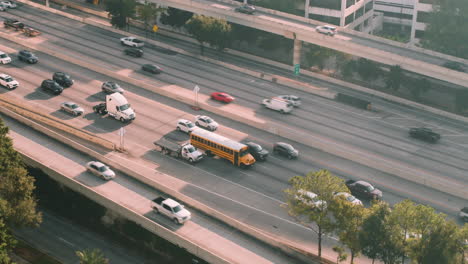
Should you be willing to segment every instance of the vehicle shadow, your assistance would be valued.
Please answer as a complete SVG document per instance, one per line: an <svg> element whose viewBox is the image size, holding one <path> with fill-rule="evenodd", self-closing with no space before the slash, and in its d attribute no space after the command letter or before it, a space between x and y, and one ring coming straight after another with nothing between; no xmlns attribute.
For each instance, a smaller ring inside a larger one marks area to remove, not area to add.
<svg viewBox="0 0 468 264"><path fill-rule="evenodd" d="M85 171L74 177L72 178L75 180L91 188L100 186L108 182L86 171Z"/></svg>
<svg viewBox="0 0 468 264"><path fill-rule="evenodd" d="M182 225L179 225L172 222L171 219L168 218L163 215L157 213L152 210L151 211L145 214L143 214L143 216L160 225L172 231L176 231L182 227ZM148 207L150 206L148 203Z"/></svg>
<svg viewBox="0 0 468 264"><path fill-rule="evenodd" d="M87 120L94 121L94 122L82 128L92 133L99 134L106 133L118 130L122 127L125 127L131 124L131 122L123 123L106 115L102 116L96 113L92 112L84 115L83 118Z"/></svg>
<svg viewBox="0 0 468 264"><path fill-rule="evenodd" d="M97 92L97 93L91 95L86 98L85 100L89 102L104 102L105 100L105 94L101 92Z"/></svg>
<svg viewBox="0 0 468 264"><path fill-rule="evenodd" d="M77 118L77 116L75 116L67 112L63 111L59 109L49 114L60 119L65 120L71 120L75 118Z"/></svg>
<svg viewBox="0 0 468 264"><path fill-rule="evenodd" d="M25 99L30 100L47 100L56 96L58 95L55 95L42 91L41 87L39 86L32 92L24 96Z"/></svg>

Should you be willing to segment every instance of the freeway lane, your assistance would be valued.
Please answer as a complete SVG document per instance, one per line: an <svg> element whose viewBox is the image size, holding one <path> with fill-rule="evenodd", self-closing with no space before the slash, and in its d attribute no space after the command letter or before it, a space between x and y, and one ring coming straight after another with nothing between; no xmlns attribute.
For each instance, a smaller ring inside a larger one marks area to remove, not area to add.
<svg viewBox="0 0 468 264"><path fill-rule="evenodd" d="M31 12L29 16L24 16L25 20L31 19L31 23L40 23L45 20L50 20L47 26L36 24L39 29L52 35L51 39L62 47L68 48L66 52L73 50L107 63L107 67L118 70L124 73L130 72L130 76L141 79L141 75L133 73L131 69L138 69L139 65L152 61L157 63L165 69L165 74L157 77L160 83L173 83L190 89L198 83L206 93L219 90L229 92L236 96L239 104L256 109L263 116L282 121L287 125L315 133L328 138L385 156L438 175L448 174L462 185L466 183L465 171L468 167L466 162L468 137L466 124L447 127L448 122L439 123L439 120L427 120L425 116L408 115L399 111L397 106L393 105L393 109L380 109L376 112L368 112L337 104L331 104L328 100L310 96L304 93L262 81L253 80L247 76L223 69L207 63L201 63L192 59L159 49L146 50L145 58L128 61L121 53L115 38L115 34L98 29L88 30L89 27L76 27L76 22L61 18L55 18ZM304 106L289 117L280 116L268 110L259 108L260 99L282 93L296 93L304 98ZM407 134L407 127L419 125L429 126L442 133L444 137L443 143L435 146L408 139ZM96 51L100 47L100 52Z"/></svg>

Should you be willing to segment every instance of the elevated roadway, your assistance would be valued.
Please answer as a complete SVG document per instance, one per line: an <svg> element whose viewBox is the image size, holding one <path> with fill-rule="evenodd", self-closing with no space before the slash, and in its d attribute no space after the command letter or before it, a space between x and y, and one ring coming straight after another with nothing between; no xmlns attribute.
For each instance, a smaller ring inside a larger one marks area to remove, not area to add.
<svg viewBox="0 0 468 264"><path fill-rule="evenodd" d="M406 70L451 83L466 87L468 82L468 74L448 69L442 66L445 62L455 60L467 66L467 61L427 50L406 45L396 42L350 30L342 30L334 37L325 36L316 32L314 27L324 23L271 10L262 8L253 16L235 12L234 8L240 3L232 1L206 0L149 0L155 3L213 17L222 18L230 22L258 29L280 35L293 39L311 43L375 61L390 65L399 65ZM295 52L300 52L300 48L295 48Z"/></svg>

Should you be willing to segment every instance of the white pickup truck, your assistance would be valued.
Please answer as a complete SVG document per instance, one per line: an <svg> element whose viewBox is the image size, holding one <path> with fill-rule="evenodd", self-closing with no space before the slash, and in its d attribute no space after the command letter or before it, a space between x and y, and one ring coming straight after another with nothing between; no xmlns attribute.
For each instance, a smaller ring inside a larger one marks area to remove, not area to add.
<svg viewBox="0 0 468 264"><path fill-rule="evenodd" d="M165 198L160 196L151 201L151 207L156 213L160 213L170 218L177 224L183 224L191 218L191 213L180 204L174 200L169 198Z"/></svg>

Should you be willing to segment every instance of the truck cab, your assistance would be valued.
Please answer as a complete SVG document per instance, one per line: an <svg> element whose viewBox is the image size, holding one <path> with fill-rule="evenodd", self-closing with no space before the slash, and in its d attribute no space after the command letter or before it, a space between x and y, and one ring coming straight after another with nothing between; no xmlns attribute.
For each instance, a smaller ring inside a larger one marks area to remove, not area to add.
<svg viewBox="0 0 468 264"><path fill-rule="evenodd" d="M119 120L122 122L127 122L135 119L136 115L134 111L126 99L122 94L118 93L112 93L114 94L107 95L106 98L106 109L109 115L113 116L114 118Z"/></svg>
<svg viewBox="0 0 468 264"><path fill-rule="evenodd" d="M180 154L182 158L187 160L192 163L195 162L197 162L203 158L203 154L196 148L192 145L190 144L187 144L183 145L180 151Z"/></svg>

